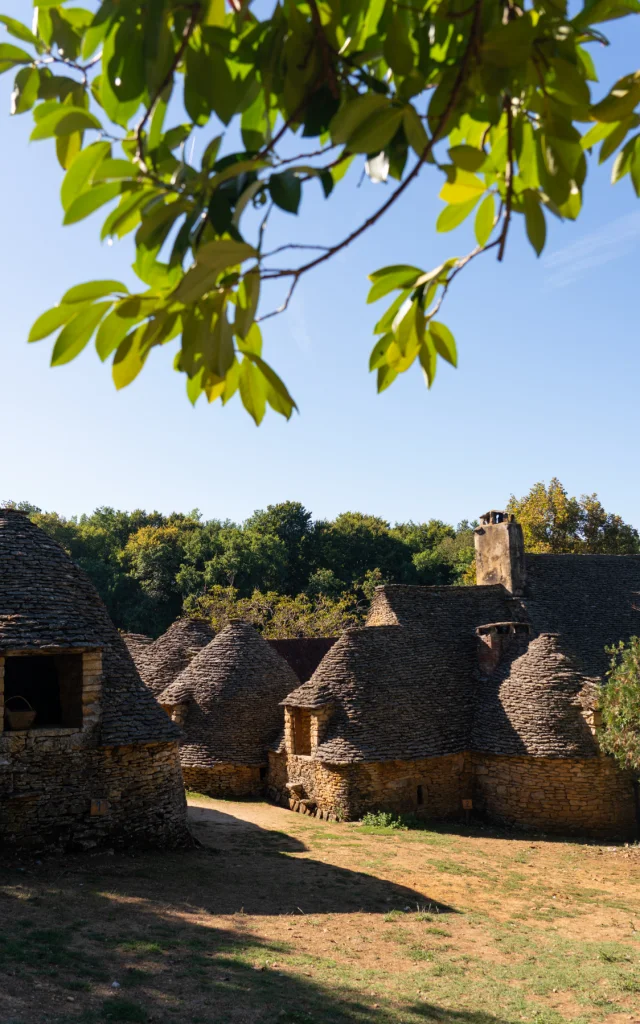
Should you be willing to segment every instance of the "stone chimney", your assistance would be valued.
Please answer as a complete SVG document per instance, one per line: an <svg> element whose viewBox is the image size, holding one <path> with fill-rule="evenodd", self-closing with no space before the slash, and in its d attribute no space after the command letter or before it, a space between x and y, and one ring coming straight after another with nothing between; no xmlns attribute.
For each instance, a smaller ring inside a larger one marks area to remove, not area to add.
<svg viewBox="0 0 640 1024"><path fill-rule="evenodd" d="M525 574L524 540L521 526L515 521L515 517L503 511L492 511L481 517L480 526L475 530L476 574L478 585L501 584L514 596L521 596L524 590Z"/></svg>
<svg viewBox="0 0 640 1024"><path fill-rule="evenodd" d="M503 657L520 644L525 643L530 634L530 627L528 623L512 621L510 622L491 623L476 628L478 667L482 676L489 676L495 670Z"/></svg>

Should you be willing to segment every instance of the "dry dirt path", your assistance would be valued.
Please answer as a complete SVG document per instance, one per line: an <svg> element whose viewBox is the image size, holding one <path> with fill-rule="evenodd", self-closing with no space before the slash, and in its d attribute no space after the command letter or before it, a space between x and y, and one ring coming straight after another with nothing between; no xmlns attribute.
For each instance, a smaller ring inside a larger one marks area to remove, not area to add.
<svg viewBox="0 0 640 1024"><path fill-rule="evenodd" d="M0 1024L101 1024L112 1021L206 1024L451 1024L640 1024L640 850L481 830L373 831L356 824L327 823L261 803L221 801L190 797L190 817L200 848L169 853L83 855L0 863Z"/></svg>

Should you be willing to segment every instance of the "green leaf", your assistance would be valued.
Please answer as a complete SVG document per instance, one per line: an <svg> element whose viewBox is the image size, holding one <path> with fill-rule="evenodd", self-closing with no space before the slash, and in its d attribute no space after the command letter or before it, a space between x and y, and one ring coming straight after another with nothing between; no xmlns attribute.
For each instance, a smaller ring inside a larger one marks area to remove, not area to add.
<svg viewBox="0 0 640 1024"><path fill-rule="evenodd" d="M95 347L99 358L104 362L119 346L133 326L148 315L148 311L141 309L137 315L129 316L120 315L120 306L117 305L105 318L100 325L96 336Z"/></svg>
<svg viewBox="0 0 640 1024"><path fill-rule="evenodd" d="M258 426L262 422L266 409L266 380L262 373L253 364L251 356L245 355L241 363L239 384L241 400L245 408L250 414Z"/></svg>
<svg viewBox="0 0 640 1024"><path fill-rule="evenodd" d="M271 175L269 182L269 189L273 202L279 207L285 211L293 214L297 214L301 198L302 191L300 179L291 170Z"/></svg>
<svg viewBox="0 0 640 1024"><path fill-rule="evenodd" d="M568 105L584 106L590 104L590 94L588 85L580 73L578 67L563 59L557 57L552 60L550 74L546 75L545 87L548 93Z"/></svg>
<svg viewBox="0 0 640 1024"><path fill-rule="evenodd" d="M66 171L82 149L83 133L79 131L70 134L56 138L55 146L57 159L62 169Z"/></svg>
<svg viewBox="0 0 640 1024"><path fill-rule="evenodd" d="M28 337L28 343L36 342L48 336L64 324L68 323L71 319L77 315L78 311L77 307L66 307L61 305L57 305L44 313L36 320L32 327Z"/></svg>
<svg viewBox="0 0 640 1024"><path fill-rule="evenodd" d="M495 202L493 193L489 193L483 200L479 207L476 215L474 228L476 239L479 246L485 246L493 230L495 218Z"/></svg>
<svg viewBox="0 0 640 1024"><path fill-rule="evenodd" d="M247 244L227 239L221 239L202 246L197 252L196 265L189 270L175 290L174 295L175 299L187 305L195 301L214 287L217 278L222 271L238 264L249 258L257 255L256 250Z"/></svg>
<svg viewBox="0 0 640 1024"><path fill-rule="evenodd" d="M101 125L97 118L85 111L79 106L64 106L58 105L58 109L38 123L30 135L32 142L45 138L53 138L53 136L70 135L76 131L85 131L89 128L101 129Z"/></svg>
<svg viewBox="0 0 640 1024"><path fill-rule="evenodd" d="M50 364L56 366L65 364L71 361L85 348L101 319L112 306L112 302L103 302L83 309L64 327L55 343Z"/></svg>
<svg viewBox="0 0 640 1024"><path fill-rule="evenodd" d="M617 129L617 124L614 122L610 123L600 122L594 125L582 136L581 145L584 150L589 149L606 138Z"/></svg>
<svg viewBox="0 0 640 1024"><path fill-rule="evenodd" d="M101 185L93 186L90 190L79 195L71 204L67 210L63 222L64 226L75 223L85 218L121 193L122 186L118 181Z"/></svg>
<svg viewBox="0 0 640 1024"><path fill-rule="evenodd" d="M383 47L384 58L396 76L404 76L410 73L413 68L414 58L413 50L410 42L407 22L404 13L396 9L387 28L387 32Z"/></svg>
<svg viewBox="0 0 640 1024"><path fill-rule="evenodd" d="M4 24L10 34L17 38L34 45L38 45L38 39L29 28L13 18L4 15L0 15L0 23Z"/></svg>
<svg viewBox="0 0 640 1024"><path fill-rule="evenodd" d="M375 113L356 129L347 141L348 148L351 152L368 154L381 152L392 139L403 120L403 110L399 108L387 108Z"/></svg>
<svg viewBox="0 0 640 1024"><path fill-rule="evenodd" d="M429 332L425 338L420 348L419 355L419 359L428 388L430 389L434 381L437 367L437 362L435 344L435 336Z"/></svg>
<svg viewBox="0 0 640 1024"><path fill-rule="evenodd" d="M83 303L95 300L117 292L129 294L128 288L123 283L113 280L98 280L76 286L67 291L61 300L63 304Z"/></svg>
<svg viewBox="0 0 640 1024"><path fill-rule="evenodd" d="M131 179L135 180L140 176L140 172L136 165L126 160L120 159L105 159L93 175L93 181L98 181Z"/></svg>
<svg viewBox="0 0 640 1024"><path fill-rule="evenodd" d="M486 190L485 183L475 175L455 167L455 174L451 180L447 181L439 193L439 198L445 202L451 204L466 203L473 199L478 199Z"/></svg>
<svg viewBox="0 0 640 1024"><path fill-rule="evenodd" d="M112 377L117 390L124 388L136 378L144 366L149 351L142 348L142 343L148 324L142 324L128 335L120 344L115 354L112 369Z"/></svg>
<svg viewBox="0 0 640 1024"><path fill-rule="evenodd" d="M485 153L480 149L467 145L457 145L449 149L448 153L454 165L462 170L470 172L476 172L483 166L487 158Z"/></svg>
<svg viewBox="0 0 640 1024"><path fill-rule="evenodd" d="M372 303L397 288L403 289L412 287L422 271L416 267L399 265L392 267L387 267L368 276L373 283L367 299L367 303Z"/></svg>
<svg viewBox="0 0 640 1024"><path fill-rule="evenodd" d="M79 107L68 107L59 105L58 109L38 122L30 137L32 141L47 139L56 136L61 137L77 131L83 131L89 129L101 129L102 125L96 117L87 111Z"/></svg>
<svg viewBox="0 0 640 1024"><path fill-rule="evenodd" d="M415 109L411 104L407 104L403 113L403 126L406 137L409 144L419 158L422 157L429 143L429 138L425 129L422 121Z"/></svg>
<svg viewBox="0 0 640 1024"><path fill-rule="evenodd" d="M331 121L330 128L331 137L334 144L346 143L350 137L357 129L362 124L375 113L389 108L389 101L386 97L374 92L368 92L344 104Z"/></svg>
<svg viewBox="0 0 640 1024"><path fill-rule="evenodd" d="M389 387L398 376L398 371L394 369L391 365L382 365L377 372L377 389L378 393L381 393Z"/></svg>
<svg viewBox="0 0 640 1024"><path fill-rule="evenodd" d="M436 227L437 231L442 233L447 232L455 228L465 220L473 210L479 201L480 195L465 202L461 202L446 206L439 215L436 222Z"/></svg>
<svg viewBox="0 0 640 1024"><path fill-rule="evenodd" d="M633 113L640 99L640 70L619 80L612 89L608 96L590 108L590 113L594 120L605 122L619 121Z"/></svg>
<svg viewBox="0 0 640 1024"><path fill-rule="evenodd" d="M238 288L234 328L238 338L245 338L254 321L260 294L260 285L261 281L259 271L255 270L250 272L243 277Z"/></svg>
<svg viewBox="0 0 640 1024"><path fill-rule="evenodd" d="M291 417L293 410L298 408L281 378L276 373L258 354L243 351L245 358L249 359L258 369L267 382L266 397L269 404L277 412L284 416L287 420Z"/></svg>
<svg viewBox="0 0 640 1024"><path fill-rule="evenodd" d="M37 68L29 67L21 69L16 76L14 87L11 97L11 114L14 115L26 112L32 108L38 97L38 93L40 85L40 73Z"/></svg>
<svg viewBox="0 0 640 1024"><path fill-rule="evenodd" d="M634 147L630 170L632 182L637 196L640 197L640 136L636 136L634 143Z"/></svg>
<svg viewBox="0 0 640 1024"><path fill-rule="evenodd" d="M429 331L434 348L439 355L453 366L457 368L457 350L454 337L450 330L444 324L434 321L430 321L429 326Z"/></svg>
<svg viewBox="0 0 640 1024"><path fill-rule="evenodd" d="M369 368L370 372L388 364L388 352L391 345L395 344L393 332L388 332L377 340L372 350L369 363Z"/></svg>
<svg viewBox="0 0 640 1024"><path fill-rule="evenodd" d="M544 214L537 194L528 189L523 194L523 200L525 215L525 220L527 236L537 255L539 256L544 248L546 237L546 224Z"/></svg>
<svg viewBox="0 0 640 1024"><path fill-rule="evenodd" d="M77 197L91 183L95 170L110 153L111 147L108 142L96 142L82 150L73 161L64 177L61 189L61 200L63 208L66 212Z"/></svg>
<svg viewBox="0 0 640 1024"><path fill-rule="evenodd" d="M0 74L12 68L17 64L30 64L33 59L27 52L11 44L5 43L0 44Z"/></svg>

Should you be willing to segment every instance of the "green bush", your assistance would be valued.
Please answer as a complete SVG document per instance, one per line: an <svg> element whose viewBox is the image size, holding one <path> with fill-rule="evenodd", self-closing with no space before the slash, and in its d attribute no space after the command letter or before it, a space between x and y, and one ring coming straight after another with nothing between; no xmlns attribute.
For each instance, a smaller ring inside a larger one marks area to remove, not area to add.
<svg viewBox="0 0 640 1024"><path fill-rule="evenodd" d="M361 820L361 825L370 828L382 828L396 830L407 830L407 826L403 821L401 817L393 814L392 812L379 811L377 812L369 812L365 814Z"/></svg>
<svg viewBox="0 0 640 1024"><path fill-rule="evenodd" d="M627 644L620 642L617 646L606 648L611 657L611 666L607 674L608 680L602 689L601 702L604 729L601 738L601 746L604 751L614 756L621 767L633 771L636 775L640 775L640 638L632 637Z"/></svg>

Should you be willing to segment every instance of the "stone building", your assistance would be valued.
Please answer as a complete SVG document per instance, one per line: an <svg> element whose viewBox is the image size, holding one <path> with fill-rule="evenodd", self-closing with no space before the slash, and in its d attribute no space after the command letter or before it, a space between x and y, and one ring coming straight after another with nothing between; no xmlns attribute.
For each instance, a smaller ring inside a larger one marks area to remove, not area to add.
<svg viewBox="0 0 640 1024"><path fill-rule="evenodd" d="M169 628L166 632L149 645L135 645L134 659L142 680L157 698L178 676L198 653L211 642L215 635L214 630L203 620L179 618Z"/></svg>
<svg viewBox="0 0 640 1024"><path fill-rule="evenodd" d="M632 780L599 751L598 693L607 667L606 646L640 633L640 556L525 555L521 527L506 513L490 512L476 529L477 587L419 587L391 585L377 588L365 628L348 630L329 651L311 678L284 699L285 733L270 754L269 786L271 798L321 816L357 818L366 810L384 809L436 818L456 817L473 807L494 821L557 832L616 837L637 835L637 809Z"/></svg>
<svg viewBox="0 0 640 1024"><path fill-rule="evenodd" d="M110 844L177 844L187 841L184 795L178 755L178 731L142 683L124 643L90 581L58 545L19 511L0 508L0 845L4 848L89 848L107 840Z"/></svg>
<svg viewBox="0 0 640 1024"><path fill-rule="evenodd" d="M233 619L190 663L178 677L159 697L159 701L185 732L180 753L185 786L211 796L235 797L258 795L264 791L267 764L267 748L275 739L281 727L282 712L279 705L283 698L298 685L298 679L286 661L248 623Z"/></svg>

